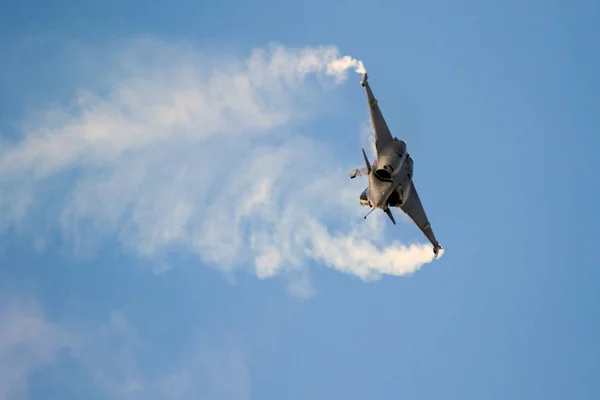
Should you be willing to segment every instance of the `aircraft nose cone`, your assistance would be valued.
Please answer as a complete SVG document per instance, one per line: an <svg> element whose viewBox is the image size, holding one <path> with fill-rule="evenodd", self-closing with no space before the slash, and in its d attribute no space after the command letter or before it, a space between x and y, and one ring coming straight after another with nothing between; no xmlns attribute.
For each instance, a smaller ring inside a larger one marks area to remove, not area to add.
<svg viewBox="0 0 600 400"><path fill-rule="evenodd" d="M381 208L381 209L385 208L386 204L386 200L381 194L377 193L373 198L372 200L375 207L377 208Z"/></svg>

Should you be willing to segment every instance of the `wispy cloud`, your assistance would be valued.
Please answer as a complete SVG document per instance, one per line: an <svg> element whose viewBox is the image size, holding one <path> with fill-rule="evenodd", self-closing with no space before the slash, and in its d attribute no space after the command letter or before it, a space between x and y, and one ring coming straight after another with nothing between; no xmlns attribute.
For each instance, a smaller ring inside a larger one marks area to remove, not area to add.
<svg viewBox="0 0 600 400"><path fill-rule="evenodd" d="M146 40L130 42L106 60L106 67L120 70L120 76L104 94L82 91L70 108L48 110L44 115L30 115L20 140L0 144L0 228L40 229L39 220L60 231L65 241L81 251L90 250L103 239L117 237L125 250L149 259L157 259L172 246L197 254L204 263L229 271L252 264L259 278L268 278L284 271L303 277L290 288L296 293L311 293L305 268L306 261L316 261L364 279L375 279L384 274L405 275L432 261L431 245L388 243L381 234L381 218L376 216L365 224L356 217L365 212L356 203L364 182L349 181L346 174L354 166L340 164L333 149L300 134L302 124L318 113L320 93L342 82L350 69L361 70L362 62L341 55L334 46L292 49L277 45L255 50L246 58L208 55L193 48Z"/></svg>
<svg viewBox="0 0 600 400"><path fill-rule="evenodd" d="M154 355L155 342L148 342L148 337L143 337L122 312L113 312L105 322L91 322L83 320L52 320L34 299L22 296L3 297L0 307L0 400L29 399L30 384L29 379L33 373L47 369L59 371L67 365L77 365L78 379L67 379L63 384L74 387L84 385L89 393L105 394L112 398L133 399L168 399L195 398L249 400L251 389L249 371L244 358L244 353L235 342L200 333L196 337L180 356L169 354L157 363L144 362Z"/></svg>
<svg viewBox="0 0 600 400"><path fill-rule="evenodd" d="M200 393L205 398L224 400L250 400L252 390L250 369L246 362L243 351L235 341L219 340L209 335L199 334L191 346L190 350L182 359L178 360L177 367L162 377L153 382L153 393L160 393L161 398L175 399L188 398L196 398Z"/></svg>
<svg viewBox="0 0 600 400"><path fill-rule="evenodd" d="M0 399L18 399L27 398L28 392L28 378L30 374L55 362L59 349L68 343L68 335L58 326L48 321L37 303L27 298L2 296L0 307Z"/></svg>

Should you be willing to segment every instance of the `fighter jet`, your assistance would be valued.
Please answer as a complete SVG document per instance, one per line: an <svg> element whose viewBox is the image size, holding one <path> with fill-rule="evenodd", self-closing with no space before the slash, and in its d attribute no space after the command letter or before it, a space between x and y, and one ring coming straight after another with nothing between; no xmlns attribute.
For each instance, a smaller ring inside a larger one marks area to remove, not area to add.
<svg viewBox="0 0 600 400"><path fill-rule="evenodd" d="M358 176L368 176L368 186L359 197L359 203L363 206L372 208L364 218L377 208L384 211L395 226L396 222L389 207L397 207L407 214L425 235L433 245L433 250L436 257L442 247L436 240L412 179L413 173L413 160L407 152L407 147L405 142L391 135L390 131L379 108L378 103L367 81L368 77L365 73L361 82L361 86L365 87L374 136L377 155L375 163L370 163L363 148L362 151L366 167L354 170L348 175L352 179Z"/></svg>

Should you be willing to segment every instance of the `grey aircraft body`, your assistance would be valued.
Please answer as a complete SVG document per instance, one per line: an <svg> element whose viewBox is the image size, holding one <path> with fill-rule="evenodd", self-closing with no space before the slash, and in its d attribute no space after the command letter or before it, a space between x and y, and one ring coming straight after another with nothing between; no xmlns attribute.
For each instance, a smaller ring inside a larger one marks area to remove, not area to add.
<svg viewBox="0 0 600 400"><path fill-rule="evenodd" d="M390 131L379 108L377 100L374 96L367 79L366 72L360 84L365 87L373 130L377 155L375 163L371 165L364 150L362 150L366 167L354 170L348 175L352 180L357 176L368 176L368 187L360 194L359 201L362 206L373 208L365 217L377 208L384 211L395 225L396 223L389 207L397 207L407 214L426 236L432 244L436 258L442 246L436 240L412 179L413 173L413 160L407 152L407 147L405 142L392 136Z"/></svg>

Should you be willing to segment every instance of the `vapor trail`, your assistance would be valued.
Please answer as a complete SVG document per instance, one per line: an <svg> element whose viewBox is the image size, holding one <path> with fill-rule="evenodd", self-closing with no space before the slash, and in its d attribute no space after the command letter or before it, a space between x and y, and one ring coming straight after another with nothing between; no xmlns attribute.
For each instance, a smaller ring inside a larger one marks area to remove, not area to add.
<svg viewBox="0 0 600 400"><path fill-rule="evenodd" d="M346 55L329 63L327 66L327 74L339 76L340 73L352 68L353 68L356 73L361 74L366 73L363 62Z"/></svg>
<svg viewBox="0 0 600 400"><path fill-rule="evenodd" d="M275 45L255 50L246 58L210 56L192 48L144 42L144 53L139 55L140 42L133 41L101 62L108 70L127 64L129 75L113 82L107 95L82 91L75 109L65 108L27 116L29 124L18 142L0 146L0 230L16 226L37 240L58 229L66 246L77 252L93 252L105 240L118 238L123 250L164 266L172 249L193 254L203 262L228 273L251 266L258 277L267 278L284 272L290 279L290 291L301 296L311 293L307 264L314 261L370 281L384 274L407 275L433 260L431 245L389 243L381 232L384 226L379 216L363 224L357 198L365 183L348 181L346 172L356 167L339 164L335 150L302 134L301 122L316 116L322 87L316 87L303 79L309 74L333 78L340 84L348 71L365 72L363 62L341 54L332 46L296 49ZM322 169L322 160L331 160L327 174L306 174ZM53 192L53 182L61 182L61 189Z"/></svg>

